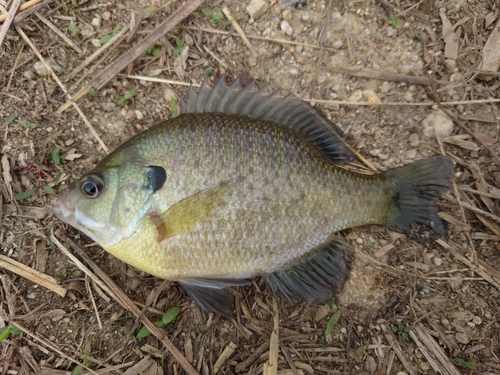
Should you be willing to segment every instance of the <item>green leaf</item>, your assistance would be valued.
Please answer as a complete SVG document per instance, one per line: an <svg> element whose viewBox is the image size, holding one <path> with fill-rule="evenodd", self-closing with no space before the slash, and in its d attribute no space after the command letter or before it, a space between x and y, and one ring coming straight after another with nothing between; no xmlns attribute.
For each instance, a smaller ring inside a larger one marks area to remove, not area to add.
<svg viewBox="0 0 500 375"><path fill-rule="evenodd" d="M162 317L162 322L166 325L174 322L179 314L180 312L180 308L178 307L170 307L172 308L168 309Z"/></svg>
<svg viewBox="0 0 500 375"><path fill-rule="evenodd" d="M204 8L203 10L202 8L202 13L206 16L210 17L214 14L212 10L208 8Z"/></svg>
<svg viewBox="0 0 500 375"><path fill-rule="evenodd" d="M196 329L198 330L196 331L200 332L204 332L208 330L208 327L206 325L202 325Z"/></svg>
<svg viewBox="0 0 500 375"><path fill-rule="evenodd" d="M334 298L333 298L328 301L328 305L330 310L333 310L334 306Z"/></svg>
<svg viewBox="0 0 500 375"><path fill-rule="evenodd" d="M15 47L13 51L13 54L17 55L20 52L22 44L21 43L17 43L16 42Z"/></svg>
<svg viewBox="0 0 500 375"><path fill-rule="evenodd" d="M137 95L138 93L135 91L129 91L122 97L117 101L117 104L120 105L124 103L124 102Z"/></svg>
<svg viewBox="0 0 500 375"><path fill-rule="evenodd" d="M54 165L58 165L62 164L63 160L63 159L60 154L61 150L60 148L55 148L51 153L51 159L54 164Z"/></svg>
<svg viewBox="0 0 500 375"><path fill-rule="evenodd" d="M333 326L336 325L341 315L341 310L337 310L330 318L327 324L327 326L325 334L327 336L331 334L333 330Z"/></svg>
<svg viewBox="0 0 500 375"><path fill-rule="evenodd" d="M146 52L146 54L152 56L156 56L160 54L161 53L161 49L159 47L158 49L156 45L152 45Z"/></svg>
<svg viewBox="0 0 500 375"><path fill-rule="evenodd" d="M25 120L19 119L18 118L18 122L22 125L28 128L34 129L34 128L38 127L38 124L36 123L32 123Z"/></svg>
<svg viewBox="0 0 500 375"><path fill-rule="evenodd" d="M235 29L231 29L229 30L228 31L228 35L230 36L234 34L236 30Z"/></svg>
<svg viewBox="0 0 500 375"><path fill-rule="evenodd" d="M399 28L401 27L401 23L397 17L393 16L391 16L389 21L389 25L395 28Z"/></svg>
<svg viewBox="0 0 500 375"><path fill-rule="evenodd" d="M99 43L102 45L106 44L108 42L112 39L113 35L112 34L108 34L103 36L99 39Z"/></svg>
<svg viewBox="0 0 500 375"><path fill-rule="evenodd" d="M29 191L22 192L18 194L17 193L14 197L15 200L20 201L26 199L30 197L34 194L34 190L27 190Z"/></svg>
<svg viewBox="0 0 500 375"><path fill-rule="evenodd" d="M140 331L137 333L136 338L139 339L147 337L152 334L151 333L150 330L146 327L142 327Z"/></svg>
<svg viewBox="0 0 500 375"><path fill-rule="evenodd" d="M155 6L151 6L146 8L143 10L143 18L149 17L152 14L156 12L158 8Z"/></svg>
<svg viewBox="0 0 500 375"><path fill-rule="evenodd" d="M71 373L71 375L77 375L84 369L81 365L77 365Z"/></svg>
<svg viewBox="0 0 500 375"><path fill-rule="evenodd" d="M10 333L14 335L20 334L23 331L17 327L13 326L10 326L11 330L10 328Z"/></svg>
<svg viewBox="0 0 500 375"><path fill-rule="evenodd" d="M463 359L459 358L455 358L455 361L459 364L463 365L472 370L475 370L476 368L476 367L473 363L466 361Z"/></svg>
<svg viewBox="0 0 500 375"><path fill-rule="evenodd" d="M48 195L54 195L55 192L53 188L47 185L45 185L44 184L43 189Z"/></svg>
<svg viewBox="0 0 500 375"><path fill-rule="evenodd" d="M78 29L76 25L72 20L69 24L69 30L72 36L74 36L78 35Z"/></svg>
<svg viewBox="0 0 500 375"><path fill-rule="evenodd" d="M7 327L0 328L0 342L1 342L6 339L7 339L11 331L11 326L5 326Z"/></svg>
<svg viewBox="0 0 500 375"><path fill-rule="evenodd" d="M176 57L182 53L184 49L184 47L181 40L180 39L176 37L176 46L177 46L173 51L173 57Z"/></svg>
<svg viewBox="0 0 500 375"><path fill-rule="evenodd" d="M11 124L18 116L16 115L10 115L7 119L7 125Z"/></svg>
<svg viewBox="0 0 500 375"><path fill-rule="evenodd" d="M98 96L98 92L92 89L90 90L89 91L89 95L93 97L97 97Z"/></svg>
<svg viewBox="0 0 500 375"><path fill-rule="evenodd" d="M241 39L239 39L237 43L238 47L239 46L243 45L243 40Z"/></svg>
<svg viewBox="0 0 500 375"><path fill-rule="evenodd" d="M172 114L172 118L177 117L180 115L177 113L177 109L175 99L173 96L170 101L170 107Z"/></svg>

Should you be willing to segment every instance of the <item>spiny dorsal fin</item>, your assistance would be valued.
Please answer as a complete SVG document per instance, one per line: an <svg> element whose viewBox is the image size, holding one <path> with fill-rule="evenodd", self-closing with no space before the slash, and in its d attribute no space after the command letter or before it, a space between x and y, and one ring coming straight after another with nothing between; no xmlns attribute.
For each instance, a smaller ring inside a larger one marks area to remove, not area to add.
<svg viewBox="0 0 500 375"><path fill-rule="evenodd" d="M254 118L272 121L283 127L291 129L304 139L317 146L332 163L340 163L352 160L354 156L352 152L342 141L342 131L332 123L321 113L292 94L282 97L279 90L268 95L268 83L260 89L256 88L255 79L246 87L242 89L239 76L230 86L226 85L225 79L223 75L214 87L210 88L208 77L204 80L197 94L191 86L186 103L181 102L181 114L198 113L218 113L237 114Z"/></svg>

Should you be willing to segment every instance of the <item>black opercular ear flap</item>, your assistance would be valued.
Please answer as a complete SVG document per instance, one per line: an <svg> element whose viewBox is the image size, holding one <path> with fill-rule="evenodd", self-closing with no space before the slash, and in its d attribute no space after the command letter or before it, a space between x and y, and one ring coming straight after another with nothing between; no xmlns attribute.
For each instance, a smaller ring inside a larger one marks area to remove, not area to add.
<svg viewBox="0 0 500 375"><path fill-rule="evenodd" d="M167 177L166 172L164 168L160 166L148 166L147 177L147 181L148 187L152 189L153 192L155 192L163 187L167 179Z"/></svg>

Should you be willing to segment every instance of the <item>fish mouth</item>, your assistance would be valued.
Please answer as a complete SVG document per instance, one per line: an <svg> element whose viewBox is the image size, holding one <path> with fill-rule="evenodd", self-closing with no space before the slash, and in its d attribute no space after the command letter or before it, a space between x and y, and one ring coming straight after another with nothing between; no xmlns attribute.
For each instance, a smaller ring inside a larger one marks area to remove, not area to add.
<svg viewBox="0 0 500 375"><path fill-rule="evenodd" d="M57 216L56 217L65 222L69 222L68 218L74 213L75 209L68 201L66 191L63 191L59 196L57 200L57 202L52 208L53 213Z"/></svg>

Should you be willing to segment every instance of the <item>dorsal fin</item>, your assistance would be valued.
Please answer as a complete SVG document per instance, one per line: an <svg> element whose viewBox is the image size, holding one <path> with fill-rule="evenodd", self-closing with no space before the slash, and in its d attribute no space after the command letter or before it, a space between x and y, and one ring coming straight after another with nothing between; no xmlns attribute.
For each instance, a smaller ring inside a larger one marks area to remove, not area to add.
<svg viewBox="0 0 500 375"><path fill-rule="evenodd" d="M342 163L353 159L354 155L350 149L342 142L342 131L327 119L323 114L301 100L293 94L282 97L280 91L268 94L268 84L257 90L255 79L246 87L242 89L239 76L229 87L225 81L225 77L221 76L215 87L211 88L206 77L197 94L191 85L186 103L181 101L181 114L198 113L218 113L237 114L259 119L272 121L283 127L291 129L304 139L317 146L332 163Z"/></svg>

